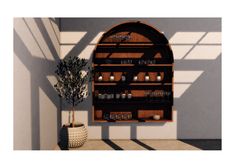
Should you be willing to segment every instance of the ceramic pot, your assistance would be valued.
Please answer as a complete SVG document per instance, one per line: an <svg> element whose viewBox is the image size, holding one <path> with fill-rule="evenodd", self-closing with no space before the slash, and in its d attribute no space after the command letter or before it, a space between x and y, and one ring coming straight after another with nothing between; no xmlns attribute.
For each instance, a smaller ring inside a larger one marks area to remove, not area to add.
<svg viewBox="0 0 235 167"><path fill-rule="evenodd" d="M161 81L162 79L160 75L157 76L157 81Z"/></svg>
<svg viewBox="0 0 235 167"><path fill-rule="evenodd" d="M121 78L122 82L126 81L126 78L123 74Z"/></svg>
<svg viewBox="0 0 235 167"><path fill-rule="evenodd" d="M100 75L98 78L98 81L102 81L103 79L102 75L101 77Z"/></svg>
<svg viewBox="0 0 235 167"><path fill-rule="evenodd" d="M150 79L150 78L147 74L145 77L145 81L149 81Z"/></svg>
<svg viewBox="0 0 235 167"><path fill-rule="evenodd" d="M160 115L153 115L153 119L156 120L160 120Z"/></svg>
<svg viewBox="0 0 235 167"><path fill-rule="evenodd" d="M126 98L126 94L124 93L123 92L121 96L123 100L124 99Z"/></svg>
<svg viewBox="0 0 235 167"><path fill-rule="evenodd" d="M60 141L63 143L65 140L67 143L68 148L74 148L82 146L86 141L87 139L88 133L86 128L84 124L80 123L76 123L75 126L76 127L70 127L70 125L64 125L62 129L66 129L67 133L61 133L60 136Z"/></svg>
<svg viewBox="0 0 235 167"><path fill-rule="evenodd" d="M135 75L133 78L133 81L137 81L138 79L137 75L136 77Z"/></svg>
<svg viewBox="0 0 235 167"><path fill-rule="evenodd" d="M116 94L115 96L117 100L118 99L120 98L120 94Z"/></svg>
<svg viewBox="0 0 235 167"><path fill-rule="evenodd" d="M112 74L110 77L110 81L114 81L114 76Z"/></svg>

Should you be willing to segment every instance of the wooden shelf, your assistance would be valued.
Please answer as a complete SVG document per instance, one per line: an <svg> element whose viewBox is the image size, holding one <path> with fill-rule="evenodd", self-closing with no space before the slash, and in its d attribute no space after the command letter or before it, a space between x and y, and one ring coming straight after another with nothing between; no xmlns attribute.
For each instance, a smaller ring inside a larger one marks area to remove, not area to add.
<svg viewBox="0 0 235 167"><path fill-rule="evenodd" d="M122 66L126 67L125 66L129 67L130 66L135 66L139 64L94 64L95 67L101 66L110 67L116 66L119 67L119 66L124 67ZM161 66L171 67L174 65L170 64L148 64L146 65L140 65L138 66L144 67L159 66L163 67Z"/></svg>
<svg viewBox="0 0 235 167"><path fill-rule="evenodd" d="M108 85L106 86L111 85L118 85L122 84L127 85L141 85L145 86L146 84L146 86L151 85L152 86L153 85L157 85L155 86L160 85L172 85L172 83L129 83L115 82L117 83L109 82L98 82L100 83L95 82L94 85Z"/></svg>
<svg viewBox="0 0 235 167"><path fill-rule="evenodd" d="M128 120L120 120L110 121L102 119L97 119L93 121L97 122L101 122L106 123L104 122L109 122L116 123L114 122L123 123L132 123L137 122L135 123L140 122L171 122L174 120L162 119L158 120L148 119L143 120L145 121L140 121L136 119Z"/></svg>
<svg viewBox="0 0 235 167"><path fill-rule="evenodd" d="M156 105L164 107L165 106L172 105L172 101L171 103L169 99L168 101L166 100L154 100L150 101L150 100L139 101L135 100L137 101L127 99L124 99L120 100L96 100L94 103L94 105L100 104L98 105L113 105L111 104L116 105Z"/></svg>
<svg viewBox="0 0 235 167"><path fill-rule="evenodd" d="M130 23L118 25L103 35L99 41L93 53L94 80L92 84L93 101L92 118L93 122L105 123L112 122L104 119L115 118L119 119L132 118L131 120L117 120L113 122L127 123L150 122L168 122L172 121L173 91L173 64L174 60L172 51L168 41L162 33L144 24L135 22L130 22ZM161 119L157 120L152 119L154 115L159 115ZM125 99L120 98L122 94L126 95ZM137 78L135 83L132 78ZM131 98L127 98L128 94ZM119 96L119 100L115 98ZM106 99L111 97L113 99Z"/></svg>
<svg viewBox="0 0 235 167"><path fill-rule="evenodd" d="M97 44L97 46L135 46L133 47L140 46L168 46L165 44L160 44L146 43L99 43L101 44Z"/></svg>

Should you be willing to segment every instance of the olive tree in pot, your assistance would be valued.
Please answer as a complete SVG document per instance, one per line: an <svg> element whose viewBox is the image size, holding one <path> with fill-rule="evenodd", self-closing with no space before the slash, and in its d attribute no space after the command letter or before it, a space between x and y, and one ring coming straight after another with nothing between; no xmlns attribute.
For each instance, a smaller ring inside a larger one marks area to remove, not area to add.
<svg viewBox="0 0 235 167"><path fill-rule="evenodd" d="M60 134L60 143L64 143L62 144L67 146L64 147L78 147L83 145L87 139L87 130L84 124L82 123L75 122L75 106L76 106L80 103L86 98L88 94L87 85L89 78L89 67L88 67L86 72L85 70L87 63L86 59L81 59L77 57L71 57L67 58L63 59L65 60L61 60L57 66L57 70L55 72L57 75L57 80L58 82L53 86L55 87L57 91L59 96L64 99L71 105L72 115L72 123L70 122L62 127Z"/></svg>

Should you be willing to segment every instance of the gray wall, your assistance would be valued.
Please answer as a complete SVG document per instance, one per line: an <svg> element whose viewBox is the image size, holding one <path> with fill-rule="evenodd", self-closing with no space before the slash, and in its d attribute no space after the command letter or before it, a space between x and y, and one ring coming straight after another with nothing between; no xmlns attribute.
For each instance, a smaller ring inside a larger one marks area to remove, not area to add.
<svg viewBox="0 0 235 167"><path fill-rule="evenodd" d="M214 32L221 32L221 18L193 18L189 19L181 18L136 19L106 18L73 19L65 18L60 19L60 24L61 32L59 31L58 20L54 19L40 18L15 18L14 21L14 149L53 149L57 143L58 132L62 124L68 121L69 108L65 103L60 101L53 87L55 82L54 73L58 59L67 56L84 56L88 57L91 63L90 55L95 43L91 44L94 39L100 32L107 31L111 27L125 21L134 20L140 20L149 24L161 30L171 42L175 57L175 80L174 89L175 93L174 104L174 121L171 123L148 123L126 124L115 123L91 124L91 96L78 106L76 115L78 119L87 125L89 134L89 138L177 138L208 139L221 138L221 43L212 41L217 41L220 36L213 36ZM79 38L80 32L86 32ZM73 43L67 43L71 38ZM72 35L64 33L69 31ZM212 43L209 42L204 39L209 39ZM91 84L89 84L89 90L91 90ZM61 40L66 42L61 44ZM73 37L74 32L77 36ZM192 38L200 38L195 40ZM213 52L217 49L217 53Z"/></svg>
<svg viewBox="0 0 235 167"><path fill-rule="evenodd" d="M168 134L172 133L176 133L176 138L185 139L200 139L221 138L221 45L220 41L221 35L221 18L142 18L138 19L130 18L70 18L61 18L61 33L66 32L87 32L78 43L77 43L63 54L62 58L69 56L75 56L84 55L84 51L91 42L100 32L109 30L113 26L129 20L139 20L147 23L161 30L171 42L175 56L175 84L174 88L175 92L174 108L177 112L177 116L175 121L176 132L174 132L174 128L169 130L166 125L157 123L152 124L114 124L110 123L93 125L90 121L91 117L91 98L89 97L83 103L78 106L77 110L81 110L80 119L84 111L88 111L88 118L83 120L87 121L89 127L101 127L101 138L110 138L110 129L115 126L116 133L123 133L129 127L129 138L138 138L142 132L147 137L150 133L155 134L162 133L166 130ZM63 104L63 114L68 110L67 105ZM155 138L161 138L165 136L172 138L172 135L159 136L155 135ZM67 116L65 113L63 117L62 120L67 120ZM144 133L144 131L150 129L148 132ZM138 130L142 127L143 131ZM66 47L71 44L65 44ZM152 128L144 128L150 126ZM121 130L118 131L118 126ZM91 131L96 136L95 132ZM121 129L124 126L125 128Z"/></svg>
<svg viewBox="0 0 235 167"><path fill-rule="evenodd" d="M60 50L59 37L60 33L57 24L57 20L45 18L15 18L14 21L14 93L14 149L18 150L25 149L35 150L42 149L54 149L57 143L58 130L60 129L61 112L59 99L53 87L55 82L54 73L59 56L59 48Z"/></svg>

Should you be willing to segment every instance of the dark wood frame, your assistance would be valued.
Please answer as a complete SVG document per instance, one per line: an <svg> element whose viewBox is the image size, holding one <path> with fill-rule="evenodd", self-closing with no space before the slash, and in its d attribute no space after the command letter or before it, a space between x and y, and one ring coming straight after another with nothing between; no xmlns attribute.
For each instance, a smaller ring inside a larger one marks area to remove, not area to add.
<svg viewBox="0 0 235 167"><path fill-rule="evenodd" d="M112 28L103 35L96 46L94 53L92 66L94 70L94 77L92 83L92 93L93 97L92 104L92 122L164 122L173 121L172 107L173 105L173 73L173 53L167 39L165 37L160 31L146 24L138 22L128 22L126 23L120 24ZM130 99L121 100L114 99L98 99L97 92L104 94L105 92L109 92L112 94L123 92L125 90L131 92L133 97ZM119 112L124 113L132 113L132 120L122 120L104 119L106 115L110 114L110 112L117 113ZM162 91L171 95L157 97L146 97L146 90L156 93ZM123 82L120 81L120 77L124 72L126 73L127 81ZM97 81L97 73L102 73L103 78L102 82ZM111 72L115 77L114 81L107 81ZM151 119L154 114L160 115L161 119L157 120ZM144 81L143 78L146 73L150 76L150 81ZM160 74L163 79L162 81L156 81L156 77L157 73ZM139 81L132 81L131 79L134 75L138 75ZM142 62L148 62L148 64L138 64L136 64Z"/></svg>

